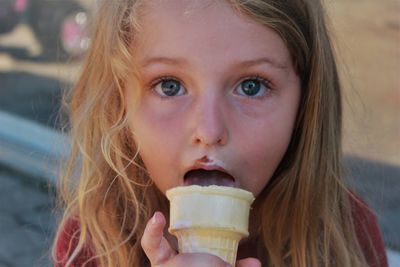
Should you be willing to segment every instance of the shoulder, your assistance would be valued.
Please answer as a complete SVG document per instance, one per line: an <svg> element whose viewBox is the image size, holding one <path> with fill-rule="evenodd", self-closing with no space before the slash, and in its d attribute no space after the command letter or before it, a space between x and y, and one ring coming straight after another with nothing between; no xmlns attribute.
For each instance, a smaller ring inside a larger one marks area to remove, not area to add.
<svg viewBox="0 0 400 267"><path fill-rule="evenodd" d="M356 233L358 240L363 251L367 261L371 267L388 267L385 248L384 244L376 216L364 200L353 192L351 192L349 199Z"/></svg>
<svg viewBox="0 0 400 267"><path fill-rule="evenodd" d="M79 219L74 217L69 219L61 225L56 238L54 252L55 261L54 264L55 267L62 267L66 266L68 259L73 255L74 251L78 245L80 232L80 228ZM84 247L77 255L74 259L72 263L71 267L77 267L81 266L88 260L93 256L93 254L89 247ZM84 266L91 267L96 267L94 259Z"/></svg>

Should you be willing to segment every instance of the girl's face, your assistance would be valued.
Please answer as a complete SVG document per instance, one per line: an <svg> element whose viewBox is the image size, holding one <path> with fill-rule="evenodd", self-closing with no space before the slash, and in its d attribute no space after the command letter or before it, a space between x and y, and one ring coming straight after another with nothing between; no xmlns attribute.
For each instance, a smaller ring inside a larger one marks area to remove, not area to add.
<svg viewBox="0 0 400 267"><path fill-rule="evenodd" d="M138 65L140 84L138 89L129 83L126 89L127 109L130 115L130 126L140 150L140 154L151 178L162 192L179 185L200 184L215 184L239 187L252 192L256 196L263 190L284 155L291 137L300 98L300 80L294 69L288 49L277 33L245 16L241 15L224 1L168 0L148 0L141 11L141 29L135 36L135 41L132 45L134 60ZM139 94L135 95L134 90L139 90Z"/></svg>

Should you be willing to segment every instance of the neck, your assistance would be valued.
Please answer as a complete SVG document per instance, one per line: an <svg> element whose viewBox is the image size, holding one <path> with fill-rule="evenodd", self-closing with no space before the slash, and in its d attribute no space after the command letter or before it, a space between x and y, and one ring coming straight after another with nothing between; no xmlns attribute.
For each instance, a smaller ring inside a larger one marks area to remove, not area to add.
<svg viewBox="0 0 400 267"><path fill-rule="evenodd" d="M239 244L237 258L238 260L241 259L249 257L253 257L257 258L257 253L258 247L257 243L259 239L260 231L259 232L260 226L260 216L258 210L259 210L259 206L255 202L250 212L249 225L249 236L241 241Z"/></svg>
<svg viewBox="0 0 400 267"><path fill-rule="evenodd" d="M257 258L257 241L255 238L249 237L247 238L242 240L239 245L237 255L237 260L238 260L250 257Z"/></svg>

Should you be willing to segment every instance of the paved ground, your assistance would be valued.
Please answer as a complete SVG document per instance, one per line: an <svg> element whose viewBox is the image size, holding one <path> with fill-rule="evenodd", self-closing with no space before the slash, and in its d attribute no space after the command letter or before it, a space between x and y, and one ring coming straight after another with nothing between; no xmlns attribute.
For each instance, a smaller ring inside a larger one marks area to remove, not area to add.
<svg viewBox="0 0 400 267"><path fill-rule="evenodd" d="M375 211L378 218L386 245L389 248L394 249L400 252L400 194L400 168L397 166L375 161L367 160L352 156L346 156L345 160L345 164L347 171L347 181L351 188L367 201L371 208Z"/></svg>
<svg viewBox="0 0 400 267"><path fill-rule="evenodd" d="M367 159L389 162L400 166L400 75L400 0L336 0L334 1L324 1L327 5L333 27L333 34L335 42L335 50L338 55L339 72L343 82L344 132L344 152L355 154Z"/></svg>
<svg viewBox="0 0 400 267"><path fill-rule="evenodd" d="M50 261L50 248L53 236L55 221L53 211L54 195L46 184L38 180L0 165L0 267L44 267L51 266Z"/></svg>

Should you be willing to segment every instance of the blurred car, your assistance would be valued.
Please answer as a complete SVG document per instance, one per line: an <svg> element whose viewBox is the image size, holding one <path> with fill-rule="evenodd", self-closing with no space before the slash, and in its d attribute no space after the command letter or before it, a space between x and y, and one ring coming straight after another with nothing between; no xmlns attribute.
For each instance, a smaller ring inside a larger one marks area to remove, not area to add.
<svg viewBox="0 0 400 267"><path fill-rule="evenodd" d="M20 22L22 15L25 11L27 7L27 0L0 0L0 34L1 34L9 32L14 29L15 26Z"/></svg>
<svg viewBox="0 0 400 267"><path fill-rule="evenodd" d="M72 0L0 0L0 34L11 31L17 24L23 21L28 23L31 27L37 39L41 45L43 51L42 55L48 58L56 58L60 59L77 58L83 55L87 49L90 41L87 31L88 17L88 12L79 2Z"/></svg>

